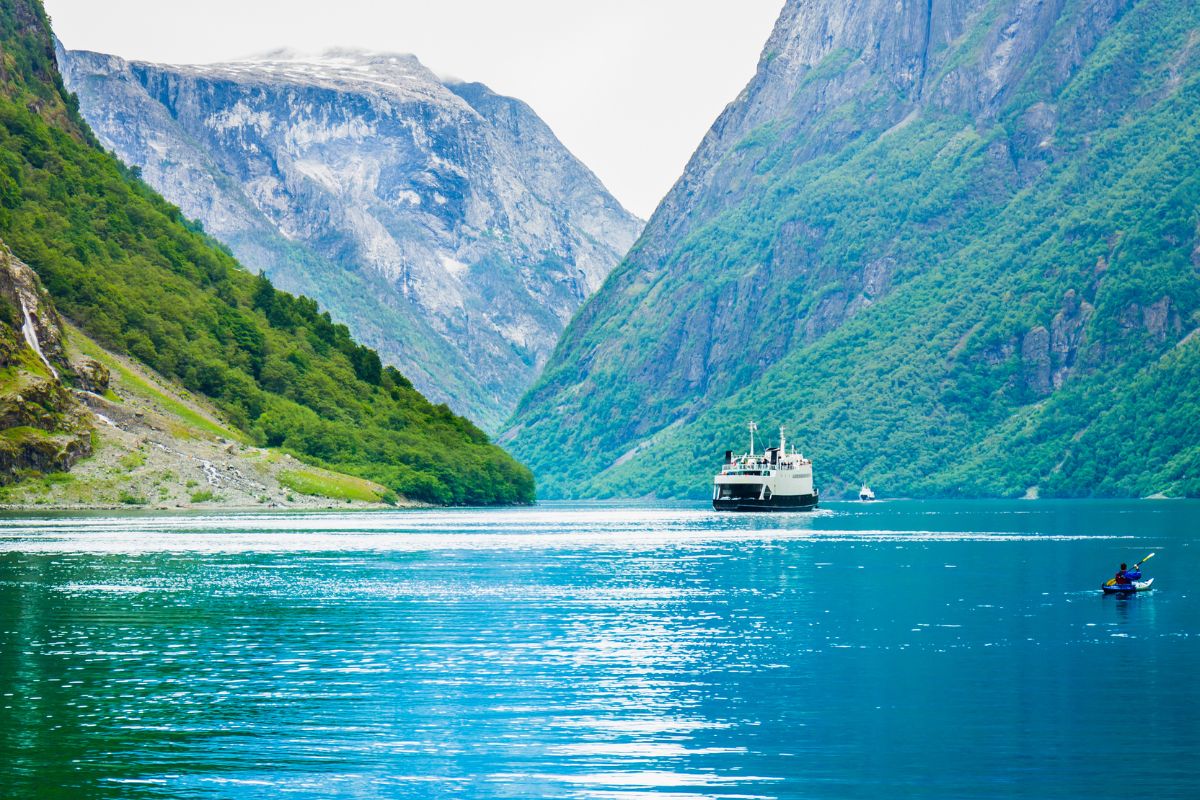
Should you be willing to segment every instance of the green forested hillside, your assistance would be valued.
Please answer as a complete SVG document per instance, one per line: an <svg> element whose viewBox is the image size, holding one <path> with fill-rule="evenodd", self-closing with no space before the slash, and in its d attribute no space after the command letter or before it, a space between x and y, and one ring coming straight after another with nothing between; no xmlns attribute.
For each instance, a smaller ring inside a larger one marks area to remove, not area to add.
<svg viewBox="0 0 1200 800"><path fill-rule="evenodd" d="M269 283L240 269L234 260L114 159L99 149L63 88L55 67L49 24L38 0L3 0L0 17L0 238L38 273L60 311L104 345L136 357L159 372L212 399L234 424L259 443L284 448L310 461L375 480L408 497L438 503L507 503L533 500L532 476L468 421L428 402L394 369L382 368L377 354L352 342L345 326L335 325L312 301L276 291Z"/></svg>
<svg viewBox="0 0 1200 800"><path fill-rule="evenodd" d="M874 12L882 24L843 35L815 64L777 66L826 45L806 41L809 19L827 4L788 4L756 79L721 121L626 261L572 324L539 384L523 401L509 433L514 451L534 467L546 495L704 495L720 452L741 445L745 421L786 426L816 463L817 483L836 497L867 479L884 494L994 495L1095 495L1200 494L1200 291L1200 6L1180 0L1148 0L1027 9L1013 2L932 3L923 25L896 25L917 40L889 39L887 16L902 13L885 2Z"/></svg>

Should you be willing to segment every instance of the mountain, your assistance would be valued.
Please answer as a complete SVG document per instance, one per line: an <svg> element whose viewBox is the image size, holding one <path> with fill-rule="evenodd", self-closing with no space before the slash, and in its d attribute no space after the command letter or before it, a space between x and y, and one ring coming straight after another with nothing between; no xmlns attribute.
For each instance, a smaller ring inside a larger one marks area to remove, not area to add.
<svg viewBox="0 0 1200 800"><path fill-rule="evenodd" d="M152 372L173 385L158 399L201 428L228 432L234 441L267 449L262 457L279 460L287 456L364 479L356 486L367 495L377 483L399 496L435 503L507 503L533 500L532 476L470 422L425 399L398 370L383 366L377 353L359 344L313 300L279 291L265 277L252 275L116 159L103 151L60 81L48 18L38 0L7 0L0 8L0 236L15 258L36 272L48 304L80 330L79 348L91 344L136 361L130 382L144 384ZM34 328L46 360L32 358L32 340L13 351L19 370L39 372L49 396L65 381L78 398L89 396L88 375L72 375L60 364L55 382L45 380L58 350L48 346L50 312L39 310ZM70 434L70 407L56 402L45 409L44 432ZM215 421L172 399L184 391L221 418ZM295 468L297 486L337 479L326 472L312 478ZM39 397L20 391L13 400L32 413ZM177 440L193 437L189 428L163 421ZM26 435L17 417L1 436ZM15 325L17 304L9 297L8 327ZM93 413L91 427L106 423Z"/></svg>
<svg viewBox="0 0 1200 800"><path fill-rule="evenodd" d="M412 56L333 51L312 59L281 52L256 60L204 66L164 66L60 48L58 56L67 87L79 96L81 111L103 144L232 251L245 266L268 275L279 287L312 296L430 397L493 428L506 417L545 361L570 317L619 261L642 228L524 102L495 94L483 84L442 81Z"/></svg>
<svg viewBox="0 0 1200 800"><path fill-rule="evenodd" d="M523 398L502 440L535 470L543 496L705 495L723 449L741 446L746 421L786 426L814 461L825 496L848 495L865 478L882 495L1175 495L1200 493L1200 235L1200 5L1182 0L933 0L926 2L788 0L766 46L756 76L720 116L622 264L573 320L535 387Z"/></svg>

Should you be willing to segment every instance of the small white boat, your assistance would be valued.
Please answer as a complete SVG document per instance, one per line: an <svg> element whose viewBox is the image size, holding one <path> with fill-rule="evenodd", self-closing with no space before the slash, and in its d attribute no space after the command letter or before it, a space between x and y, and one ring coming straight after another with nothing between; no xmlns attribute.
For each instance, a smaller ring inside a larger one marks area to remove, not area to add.
<svg viewBox="0 0 1200 800"><path fill-rule="evenodd" d="M864 483L861 488L859 494L860 501L871 501L875 500L875 495L869 486Z"/></svg>

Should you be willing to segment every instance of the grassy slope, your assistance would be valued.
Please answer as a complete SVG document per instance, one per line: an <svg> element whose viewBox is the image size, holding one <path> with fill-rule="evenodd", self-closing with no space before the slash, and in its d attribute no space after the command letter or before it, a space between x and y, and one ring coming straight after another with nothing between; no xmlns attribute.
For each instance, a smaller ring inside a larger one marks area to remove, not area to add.
<svg viewBox="0 0 1200 800"><path fill-rule="evenodd" d="M170 206L98 147L62 88L54 63L48 23L37 0L14 0L0 8L0 237L39 274L60 310L103 346L133 356L195 393L209 397L234 427L259 444L283 447L313 463L374 480L407 497L438 503L524 503L533 499L533 477L469 422L425 400L400 373L380 367L377 355L351 341L344 326L335 325L310 302L274 290L269 284L241 270L228 254L194 229Z"/></svg>
<svg viewBox="0 0 1200 800"><path fill-rule="evenodd" d="M1011 186L1008 143L1050 67L1036 63L1001 119L991 126L926 109L919 118L887 135L867 134L834 154L807 161L792 158L806 144L763 129L742 144L757 157L747 199L686 235L662 263L685 265L614 276L604 291L625 293L620 313L593 321L586 308L516 420L523 427L513 449L537 468L546 495L705 494L716 454L741 442L744 421L785 422L818 463L818 482L835 492L850 490L864 477L894 493L1018 494L1037 484L1044 494L1200 494L1193 466L1199 458L1200 345L1175 343L1196 326L1200 297L1193 254L1200 197L1200 76L1195 45L1200 12L1188 2L1145 0L1125 16L1056 98L1059 121L1045 172L1025 188ZM855 267L883 252L899 263L894 290L833 331L794 346L766 368L736 360L710 367L707 394L682 399L667 392L646 395L631 387L620 354L680 341L682 321L704 319L703 306L729 300L731 283L754 287L754 312L767 322L804 320L830 293L852 287ZM1068 291L1095 307L1070 379L1048 398L1029 391L1021 359L1021 338L1038 324L1050 329ZM764 270L788 220L820 232L806 275L776 276ZM1147 329L1140 311L1168 296L1172 321L1162 333ZM659 427L682 418L687 421L657 438L655 447L613 466L616 457ZM616 356L585 363L595 340L613 337ZM585 459L562 458L582 439Z"/></svg>
<svg viewBox="0 0 1200 800"><path fill-rule="evenodd" d="M107 367L112 376L111 388L103 399L90 401L108 421L98 421L93 435L94 455L80 462L69 474L31 475L19 484L0 488L0 505L30 508L117 506L170 508L255 507L265 504L302 508L350 501L376 506L397 501L389 488L360 478L303 464L284 452L254 447L205 400L128 358L107 351L74 326L67 325L68 352L92 358ZM223 479L233 469L257 484L255 493L243 492ZM218 476L216 485L209 482L209 473ZM204 470L204 461L215 466L213 471Z"/></svg>

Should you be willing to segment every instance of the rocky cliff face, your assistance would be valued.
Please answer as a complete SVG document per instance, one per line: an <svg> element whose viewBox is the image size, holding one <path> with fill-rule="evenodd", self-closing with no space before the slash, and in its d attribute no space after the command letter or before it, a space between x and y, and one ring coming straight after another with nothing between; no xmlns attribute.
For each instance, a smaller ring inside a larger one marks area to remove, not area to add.
<svg viewBox="0 0 1200 800"><path fill-rule="evenodd" d="M1199 492L1183 466L1197 449L1160 392L1130 393L1130 387L1172 380L1191 387L1200 292L1195 261L1200 190L1194 183L1200 110L1200 9L1180 0L924 0L920 2L792 0L786 4L751 82L721 115L623 263L567 330L557 353L519 408L505 439L535 469L544 495L703 494L715 454L732 445L746 419L787 424L814 455L826 490L852 490L863 477L893 493L1017 494L1038 485L1044 494ZM1121 444L1125 435L1171 443L1150 452ZM1146 429L1133 434L1132 409Z"/></svg>
<svg viewBox="0 0 1200 800"><path fill-rule="evenodd" d="M478 85L442 82L411 56L334 52L311 60L280 53L257 61L207 66L177 67L125 61L109 55L59 51L65 84L80 97L81 111L102 142L127 163L139 167L145 180L232 249L245 266L266 272L279 287L312 296L415 382L422 392L492 426L504 418L545 360L573 312L599 286L642 227L566 149L528 106Z"/></svg>
<svg viewBox="0 0 1200 800"><path fill-rule="evenodd" d="M0 242L0 485L11 482L24 472L63 472L91 453L91 432L90 415L77 401L66 380L74 380L77 372L96 378L99 366L93 362L71 365L66 359L62 323L32 270L13 256L4 244Z"/></svg>

